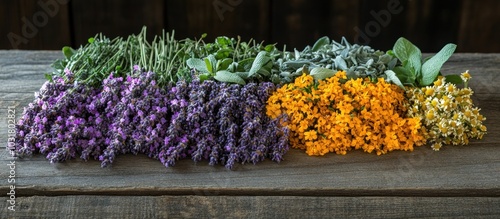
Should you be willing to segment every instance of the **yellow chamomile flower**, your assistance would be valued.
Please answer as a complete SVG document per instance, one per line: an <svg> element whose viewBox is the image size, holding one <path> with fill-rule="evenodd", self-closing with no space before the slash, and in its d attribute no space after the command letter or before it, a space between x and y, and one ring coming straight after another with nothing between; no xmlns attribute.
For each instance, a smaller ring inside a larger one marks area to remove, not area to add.
<svg viewBox="0 0 500 219"><path fill-rule="evenodd" d="M473 93L472 89L466 86L467 82L471 79L470 73L467 71L460 75L465 84L465 87L461 89L450 83L446 82L444 77L440 77L433 85L422 88L414 88L408 89L406 93L410 103L410 108L407 112L407 117L419 117L425 130L425 139L431 144L433 149L437 151L441 149L443 144L464 145L469 143L469 139L474 138L481 139L487 130L482 123L486 118L479 113L480 109L474 106L471 97Z"/></svg>

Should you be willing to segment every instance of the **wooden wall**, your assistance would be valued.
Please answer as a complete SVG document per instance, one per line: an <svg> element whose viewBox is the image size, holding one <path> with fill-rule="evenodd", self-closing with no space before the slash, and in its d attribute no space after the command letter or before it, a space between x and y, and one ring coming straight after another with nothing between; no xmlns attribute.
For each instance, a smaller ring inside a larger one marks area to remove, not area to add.
<svg viewBox="0 0 500 219"><path fill-rule="evenodd" d="M300 0L147 0L143 1L123 0L0 0L0 37L0 49L58 49L66 45L77 47L99 32L111 37L136 33L145 25L150 35L158 34L163 29L171 30L175 28L177 38L195 38L206 32L210 40L219 35L240 36L246 40L252 38L270 43L287 44L287 48L295 48L302 49L305 45L313 43L317 38L326 35L339 41L343 35L350 41L369 45L377 49L385 50L390 49L397 38L403 36L415 43L425 52L436 52L445 44L449 42L457 43L459 52L500 52L500 1L496 0L330 0L322 1Z"/></svg>

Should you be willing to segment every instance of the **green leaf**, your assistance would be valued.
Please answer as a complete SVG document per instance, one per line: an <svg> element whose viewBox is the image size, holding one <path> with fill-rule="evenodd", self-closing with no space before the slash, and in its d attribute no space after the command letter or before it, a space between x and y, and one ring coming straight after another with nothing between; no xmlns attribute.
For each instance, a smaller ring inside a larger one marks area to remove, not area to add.
<svg viewBox="0 0 500 219"><path fill-rule="evenodd" d="M248 72L235 72L234 74L238 75L240 77L245 80L249 79L248 78Z"/></svg>
<svg viewBox="0 0 500 219"><path fill-rule="evenodd" d="M417 50L419 50L414 53L412 53L407 61L407 67L410 71L412 73L412 77L415 78L421 78L421 70L422 66L421 59L421 53L419 49L417 47Z"/></svg>
<svg viewBox="0 0 500 219"><path fill-rule="evenodd" d="M244 80L239 76L236 74L226 71L218 71L215 76L214 78L220 82L233 83L244 85L246 84Z"/></svg>
<svg viewBox="0 0 500 219"><path fill-rule="evenodd" d="M200 82L202 82L209 79L210 78L210 74L202 74L200 75L199 76Z"/></svg>
<svg viewBox="0 0 500 219"><path fill-rule="evenodd" d="M448 44L442 48L438 53L428 60L422 65L422 80L420 86L427 86L433 83L437 76L442 66L451 56L454 52L456 48L456 44Z"/></svg>
<svg viewBox="0 0 500 219"><path fill-rule="evenodd" d="M257 73L263 76L269 77L271 74L269 71L263 68L261 68Z"/></svg>
<svg viewBox="0 0 500 219"><path fill-rule="evenodd" d="M193 68L200 72L204 73L208 73L209 72L205 63L203 60L196 58L191 58L187 60L186 63L187 64L189 68Z"/></svg>
<svg viewBox="0 0 500 219"><path fill-rule="evenodd" d="M264 50L268 52L271 52L275 50L275 45L271 44L265 46Z"/></svg>
<svg viewBox="0 0 500 219"><path fill-rule="evenodd" d="M391 70L387 70L383 73L385 73L387 77L387 82L390 82L395 84L403 89L405 89L402 83L398 77L397 77L395 72Z"/></svg>
<svg viewBox="0 0 500 219"><path fill-rule="evenodd" d="M228 70L229 65L234 62L233 61L233 60L229 58L225 58L227 59L219 60L217 61L217 65L216 69L217 71L224 70Z"/></svg>
<svg viewBox="0 0 500 219"><path fill-rule="evenodd" d="M386 53L391 56L395 57L394 51L392 50L388 50Z"/></svg>
<svg viewBox="0 0 500 219"><path fill-rule="evenodd" d="M461 75L446 75L445 78L446 82L448 82L452 83L456 85L462 85L464 83L461 77L459 76Z"/></svg>
<svg viewBox="0 0 500 219"><path fill-rule="evenodd" d="M95 40L96 39L92 37L88 39L88 43L92 44Z"/></svg>
<svg viewBox="0 0 500 219"><path fill-rule="evenodd" d="M401 82L401 83L405 84L409 84L414 85L415 81L415 77L411 72L410 70L401 66L397 66L392 69Z"/></svg>
<svg viewBox="0 0 500 219"><path fill-rule="evenodd" d="M270 61L270 59L267 55L267 53L266 51L262 51L258 53L249 71L249 77L250 77L256 73L266 64Z"/></svg>
<svg viewBox="0 0 500 219"><path fill-rule="evenodd" d="M62 51L66 59L70 59L73 55L75 51L76 50L74 50L70 47L68 46L66 46L62 48Z"/></svg>
<svg viewBox="0 0 500 219"><path fill-rule="evenodd" d="M238 62L237 70L240 71L249 71L251 68L254 61L254 58L248 58L243 60L242 60Z"/></svg>
<svg viewBox="0 0 500 219"><path fill-rule="evenodd" d="M210 54L209 56L204 59L205 65L206 63L206 67L208 71L208 72L213 73L217 72L216 71L216 68L215 70L217 63L217 61L214 55Z"/></svg>
<svg viewBox="0 0 500 219"><path fill-rule="evenodd" d="M396 42L393 48L394 55L402 62L403 62L409 59L412 54L418 54L420 59L421 55L421 54L420 50L416 46L406 39L402 37L400 37Z"/></svg>
<svg viewBox="0 0 500 219"><path fill-rule="evenodd" d="M216 59L218 60L228 58L233 50L229 49L222 49L218 50L215 56Z"/></svg>
<svg viewBox="0 0 500 219"><path fill-rule="evenodd" d="M314 79L318 80L322 80L334 76L336 72L331 69L330 69L319 67L315 68L314 68L310 71L310 75L313 76Z"/></svg>
<svg viewBox="0 0 500 219"><path fill-rule="evenodd" d="M53 82L52 74L49 73L45 73L45 77L49 82Z"/></svg>
<svg viewBox="0 0 500 219"><path fill-rule="evenodd" d="M224 36L220 36L216 38L216 43L222 47L226 47L230 45L231 45L231 41L228 37Z"/></svg>
<svg viewBox="0 0 500 219"><path fill-rule="evenodd" d="M330 40L329 37L325 36L321 38L316 41L311 50L313 51L311 52L315 52L322 48L325 45L330 44Z"/></svg>

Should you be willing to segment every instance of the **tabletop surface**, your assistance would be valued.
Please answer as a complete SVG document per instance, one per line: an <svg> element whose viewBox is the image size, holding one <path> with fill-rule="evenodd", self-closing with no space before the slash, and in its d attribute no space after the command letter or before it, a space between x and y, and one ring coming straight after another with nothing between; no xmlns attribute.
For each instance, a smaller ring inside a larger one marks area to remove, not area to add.
<svg viewBox="0 0 500 219"><path fill-rule="evenodd" d="M454 54L442 69L443 74L460 73L468 69L472 76L469 86L474 90L473 101L487 119L484 123L488 129L488 134L481 140L473 140L467 146L444 146L438 153L427 146L418 147L412 152L396 151L380 156L353 150L345 155L328 154L321 157L307 156L303 150L291 149L284 157L284 161L276 163L269 160L256 164L236 164L234 170L228 170L222 166L211 166L206 162L195 163L189 159L178 161L176 166L167 168L158 161L143 155L119 155L111 167L101 168L99 161L84 161L76 159L52 165L41 155L15 161L15 184L8 181L12 173L7 165L14 161L5 150L0 150L0 194L7 199L12 185L15 185L16 212L9 210L9 202L2 201L0 205L1 218L22 217L76 217L80 215L103 217L157 218L172 217L279 217L296 218L305 216L317 218L337 216L342 217L461 217L476 216L496 218L500 215L500 54ZM58 51L0 51L0 143L6 146L8 129L6 120L9 108L15 108L16 118L20 118L23 108L34 99L33 93L39 90L45 80L44 73L51 70L50 63L63 55Z"/></svg>

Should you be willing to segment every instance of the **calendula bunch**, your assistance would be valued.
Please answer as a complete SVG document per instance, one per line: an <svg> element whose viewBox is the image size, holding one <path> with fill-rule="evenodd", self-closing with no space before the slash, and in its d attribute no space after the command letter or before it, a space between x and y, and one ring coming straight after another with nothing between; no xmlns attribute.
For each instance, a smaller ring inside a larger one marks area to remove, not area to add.
<svg viewBox="0 0 500 219"><path fill-rule="evenodd" d="M479 113L480 109L475 107L471 98L473 92L471 88L466 86L471 77L467 70L460 75L465 85L463 89L457 88L453 83L447 83L444 76L435 81L433 86L429 86L421 88L414 88L407 91L407 95L410 100L411 107L408 111L408 117L420 117L424 128L426 129L425 136L428 142L432 144L432 148L437 151L441 148L443 144L464 145L468 144L470 138L474 138L481 139L488 129L482 123L486 118Z"/></svg>
<svg viewBox="0 0 500 219"><path fill-rule="evenodd" d="M421 128L420 117L406 118L407 101L404 91L396 85L387 83L382 77L375 83L366 78L362 78L347 80L345 71L339 71L333 77L315 82L312 76L306 75L296 78L295 83L286 85L278 89L267 101L267 115L274 119L283 114L287 114L288 119L285 123L290 129L290 142L293 148L305 149L308 155L323 155L330 152L334 152L338 154L344 154L353 149L362 149L367 153L375 152L379 155L395 150L408 150L412 151L414 146L421 146L425 140Z"/></svg>

